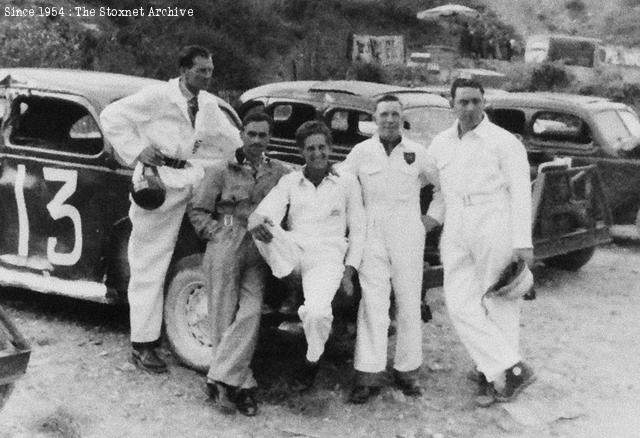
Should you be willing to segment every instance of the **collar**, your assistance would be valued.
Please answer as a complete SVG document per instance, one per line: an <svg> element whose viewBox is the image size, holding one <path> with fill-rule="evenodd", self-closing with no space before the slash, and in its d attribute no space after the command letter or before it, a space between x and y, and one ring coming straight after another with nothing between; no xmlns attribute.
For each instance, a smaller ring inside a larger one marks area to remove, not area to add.
<svg viewBox="0 0 640 438"><path fill-rule="evenodd" d="M197 97L197 94L192 93L185 85L181 76L178 79L178 86L181 93L187 101L187 102L194 98L195 97Z"/></svg>
<svg viewBox="0 0 640 438"><path fill-rule="evenodd" d="M475 134L484 140L487 141L492 139L491 124L486 113L483 113L483 117L479 124L465 134L473 133ZM456 120L452 128L452 135L459 139L460 138L458 134L459 120Z"/></svg>
<svg viewBox="0 0 640 438"><path fill-rule="evenodd" d="M229 166L236 170L241 170L245 166L253 167L251 165L247 160L242 147L240 147L235 150L234 159L229 161ZM266 154L263 154L261 164L270 164L271 160Z"/></svg>
<svg viewBox="0 0 640 438"><path fill-rule="evenodd" d="M327 180L336 183L339 177L338 173L334 169L332 164L326 170L322 181ZM300 176L299 183L301 184L306 181L310 182L306 176L306 171L307 167L305 164L300 171Z"/></svg>
<svg viewBox="0 0 640 438"><path fill-rule="evenodd" d="M376 141L381 147L384 151L385 149L384 142L380 139L379 134L375 133L372 137L372 139ZM398 147L403 147L404 145L404 140L405 140L401 135L400 138L398 142L394 145L394 149Z"/></svg>

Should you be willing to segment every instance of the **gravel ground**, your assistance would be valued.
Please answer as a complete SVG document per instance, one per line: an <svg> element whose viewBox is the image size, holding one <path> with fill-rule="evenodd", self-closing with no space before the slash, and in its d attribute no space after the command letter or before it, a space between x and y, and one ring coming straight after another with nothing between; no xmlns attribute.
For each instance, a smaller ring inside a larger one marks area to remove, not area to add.
<svg viewBox="0 0 640 438"><path fill-rule="evenodd" d="M419 399L409 399L390 387L365 407L346 404L352 365L349 355L333 355L323 363L317 388L307 395L291 395L286 382L301 354L300 342L266 333L254 362L261 386L261 411L258 417L222 416L206 401L203 376L178 365L168 352L172 372L161 377L140 373L128 363L127 321L124 309L11 290L0 292L0 304L8 311L34 347L28 372L19 382L0 416L0 437L345 437L640 437L640 333L640 247L635 244L605 247L596 252L594 259L576 274L541 267L535 270L538 299L524 304L522 323L522 347L524 355L536 369L539 380L514 402L483 409L473 407L473 384L464 378L472 365L453 332L445 312L441 290L431 290L429 297L434 314L433 322L424 325L425 363L420 377L426 393Z"/></svg>

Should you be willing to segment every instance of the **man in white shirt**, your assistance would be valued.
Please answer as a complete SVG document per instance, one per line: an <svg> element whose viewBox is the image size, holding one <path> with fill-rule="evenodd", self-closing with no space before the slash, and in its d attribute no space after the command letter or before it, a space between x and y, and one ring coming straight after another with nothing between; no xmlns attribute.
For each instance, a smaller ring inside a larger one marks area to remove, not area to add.
<svg viewBox="0 0 640 438"><path fill-rule="evenodd" d="M109 105L102 112L100 118L105 135L119 156L130 166L135 166L133 181L134 187L140 183L144 166L156 167L160 178L166 188L166 196L163 204L155 210L147 210L132 202L129 212L132 228L128 249L130 272L128 295L131 328L132 362L141 369L156 373L167 372L167 365L155 352L161 333L164 282L186 208L194 187L198 185L204 172L201 166L192 164L189 160L200 156L225 158L224 150L232 152L242 144L238 131L227 119L219 108L215 97L205 91L213 72L213 62L208 50L198 46L189 46L184 48L179 59L180 77L158 85L153 85Z"/></svg>
<svg viewBox="0 0 640 438"><path fill-rule="evenodd" d="M304 365L297 375L294 390L306 390L312 386L318 370L318 363L330 333L333 319L331 303L340 285L348 295L353 293L352 277L361 263L364 235L364 214L360 188L355 177L348 173L338 175L332 171L329 161L331 146L331 133L323 122L311 121L301 125L296 132L296 142L305 161L303 168L282 177L279 182L258 206L249 219L249 229L253 235L258 249L271 268L273 275L279 278L290 276L295 270L301 274L304 299L304 304L298 309L308 346ZM288 231L284 231L279 225L288 210Z"/></svg>
<svg viewBox="0 0 640 438"><path fill-rule="evenodd" d="M398 96L386 95L377 100L374 116L378 134L354 147L340 167L357 175L362 188L367 222L366 241L359 276L362 292L358 315L354 367L356 371L355 382L349 401L353 403L364 403L378 392L383 383L387 360L390 295L393 286L396 309L397 336L394 363L394 381L406 395L420 396L419 372L422 361L421 289L422 285L425 230L421 220L420 191L431 179L426 154L426 147L402 136L403 108Z"/></svg>
<svg viewBox="0 0 640 438"><path fill-rule="evenodd" d="M444 222L444 228L441 240L441 255L444 271L444 291L447 307L454 326L480 372L480 392L476 402L483 407L496 401L509 401L536 379L532 369L522 362L519 350L519 336L520 300L483 297L488 288L499 278L500 274L511 261L522 259L530 265L533 259L531 228L531 193L526 150L520 141L507 131L491 123L484 112L484 90L478 82L460 78L452 84L452 106L458 117L454 125L434 138L428 152L436 175L436 195L428 210L427 229Z"/></svg>

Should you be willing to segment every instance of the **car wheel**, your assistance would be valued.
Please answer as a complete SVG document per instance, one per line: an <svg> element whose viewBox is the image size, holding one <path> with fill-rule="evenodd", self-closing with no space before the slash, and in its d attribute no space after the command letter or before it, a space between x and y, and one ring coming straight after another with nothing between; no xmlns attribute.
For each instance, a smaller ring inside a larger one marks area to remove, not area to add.
<svg viewBox="0 0 640 438"><path fill-rule="evenodd" d="M571 271L577 271L591 259L595 251L595 247L589 247L545 259L543 261L546 266Z"/></svg>
<svg viewBox="0 0 640 438"><path fill-rule="evenodd" d="M10 383L6 384L0 385L0 410L2 409L12 392L14 388L14 384L13 383Z"/></svg>
<svg viewBox="0 0 640 438"><path fill-rule="evenodd" d="M164 308L164 320L167 339L173 351L184 365L202 372L207 372L211 357L210 326L208 318L208 297L204 287L205 275L201 268L202 255L194 255L182 259L176 266L168 282Z"/></svg>

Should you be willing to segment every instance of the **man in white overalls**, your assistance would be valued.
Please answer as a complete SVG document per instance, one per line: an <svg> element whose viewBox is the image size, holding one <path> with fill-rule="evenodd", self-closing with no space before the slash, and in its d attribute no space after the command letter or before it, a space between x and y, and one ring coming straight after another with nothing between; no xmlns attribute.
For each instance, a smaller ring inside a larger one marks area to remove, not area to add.
<svg viewBox="0 0 640 438"><path fill-rule="evenodd" d="M232 157L235 150L242 144L238 130L231 124L219 108L215 96L205 91L213 72L213 62L208 50L198 46L189 46L184 48L179 59L180 77L167 82L145 88L135 94L112 103L103 110L100 117L104 134L120 157L130 166L135 166L133 178L134 187L141 178L143 165L157 167L159 175L166 188L166 198L159 208L148 211L133 203L129 211L132 228L128 249L130 272L128 295L130 310L132 361L137 367L150 372L161 373L167 371L166 363L155 351L161 333L164 282L186 208L194 187L200 183L204 172L201 166L187 160L201 156L221 158Z"/></svg>
<svg viewBox="0 0 640 438"><path fill-rule="evenodd" d="M421 396L418 378L422 355L421 288L422 284L425 231L421 218L420 201L420 189L430 181L426 157L426 147L401 136L402 106L397 96L387 95L378 100L374 116L378 131L377 135L355 146L340 167L356 174L362 187L367 223L365 247L359 274L362 291L357 323L357 334L354 367L356 371L355 384L349 399L354 403L365 403L383 384L387 358L390 294L393 287L396 308L397 336L393 368L395 381L406 395Z"/></svg>
<svg viewBox="0 0 640 438"><path fill-rule="evenodd" d="M453 126L435 137L428 151L437 178L436 185L437 194L429 208L427 228L444 221L444 228L441 240L441 255L444 271L444 291L446 303L453 325L480 372L480 393L476 401L479 405L487 405L496 400L508 402L535 379L532 369L522 362L519 352L519 324L521 299L483 298L485 293L511 261L522 259L530 265L533 259L531 228L531 191L526 150L520 141L507 131L490 122L484 112L484 90L478 82L459 78L452 85L452 106L459 118Z"/></svg>

